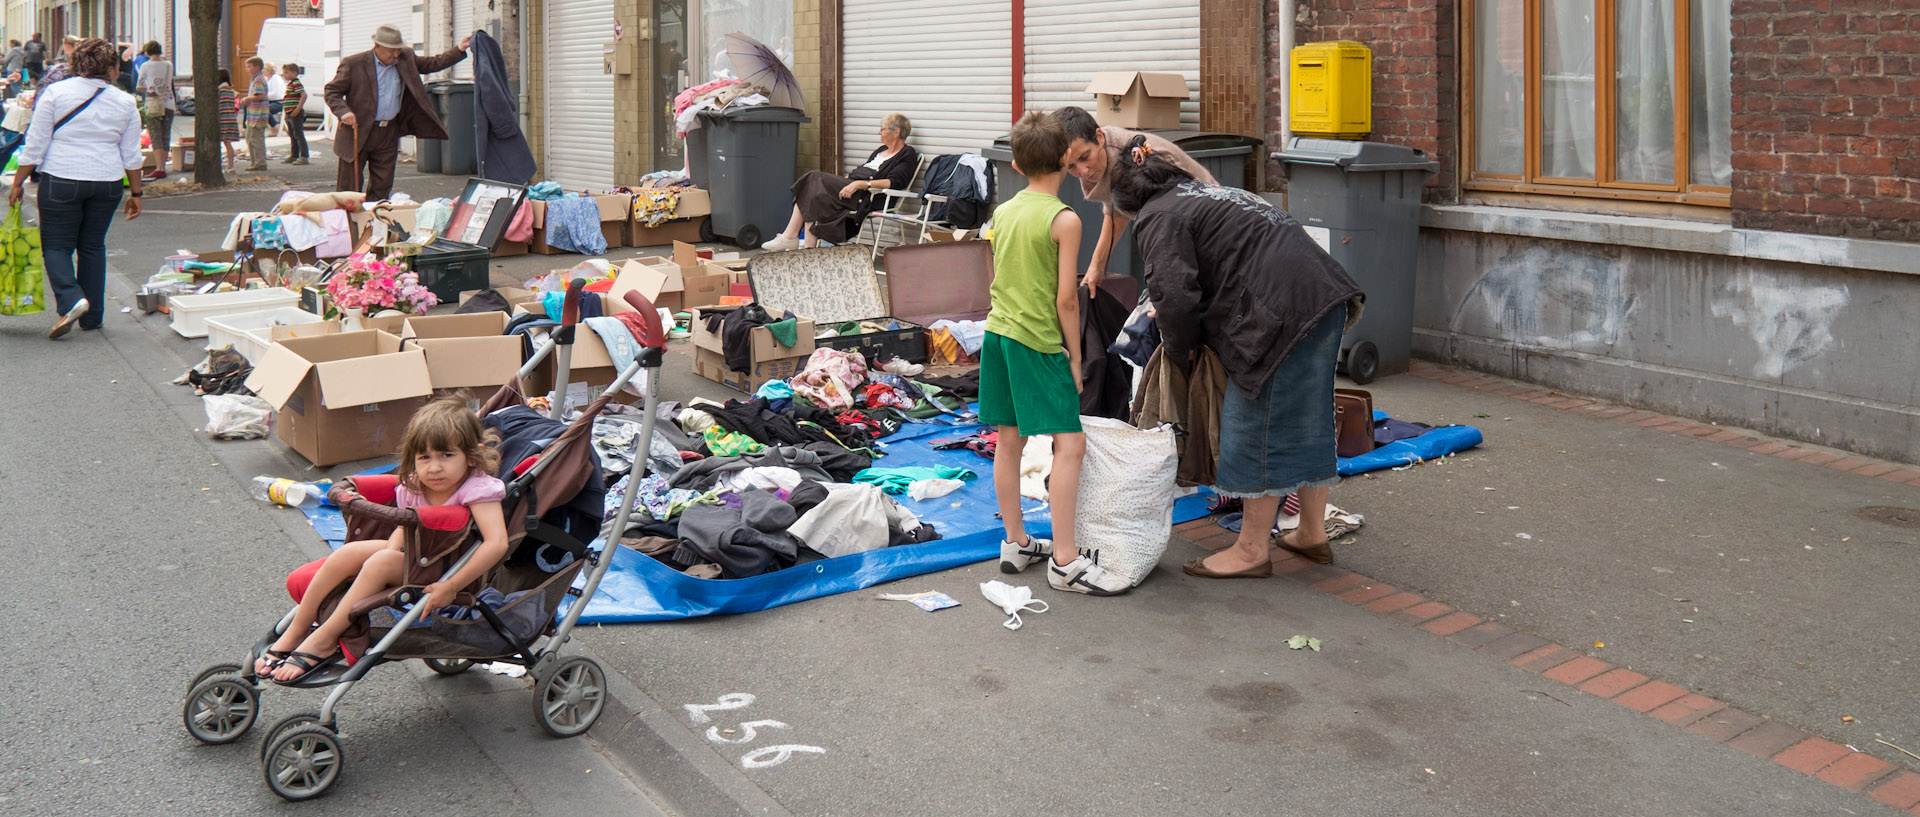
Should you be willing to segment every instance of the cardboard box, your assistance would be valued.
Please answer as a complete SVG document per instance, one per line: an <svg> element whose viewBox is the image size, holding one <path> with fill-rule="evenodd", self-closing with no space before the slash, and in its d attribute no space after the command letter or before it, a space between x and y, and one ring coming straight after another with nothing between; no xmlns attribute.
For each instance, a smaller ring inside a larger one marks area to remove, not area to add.
<svg viewBox="0 0 1920 817"><path fill-rule="evenodd" d="M648 227L636 222L629 222L628 227L629 233L624 245L634 247L646 247L663 246L681 242L689 243L700 242L702 234L702 227L708 215L695 218L670 220L658 226Z"/></svg>
<svg viewBox="0 0 1920 817"><path fill-rule="evenodd" d="M589 399L597 395L618 376L619 370L598 334L582 324L576 330L570 363L569 384L583 384L589 390ZM557 349L543 365L529 375L523 385L528 396L546 395L554 390L559 354ZM515 305L513 314L544 314L536 301ZM622 402L638 399L629 393L616 399Z"/></svg>
<svg viewBox="0 0 1920 817"><path fill-rule="evenodd" d="M410 236L416 228L419 203L402 205L389 205L388 215L393 223ZM373 213L366 211L350 213L351 233L356 247L366 235L373 221Z"/></svg>
<svg viewBox="0 0 1920 817"><path fill-rule="evenodd" d="M528 254L530 250L529 241L512 241L503 239L497 245L490 256L494 258L514 257Z"/></svg>
<svg viewBox="0 0 1920 817"><path fill-rule="evenodd" d="M616 305L615 311L624 311L623 294L628 291L637 290L657 306L673 312L720 304L732 284L745 282L745 276L700 257L697 248L687 242L675 242L673 259L647 255L624 263L616 275L616 283L609 295Z"/></svg>
<svg viewBox="0 0 1920 817"><path fill-rule="evenodd" d="M1179 129L1180 104L1190 97L1185 78L1177 73L1123 71L1095 73L1085 92L1095 96L1094 117L1099 124L1139 130L1158 129Z"/></svg>
<svg viewBox="0 0 1920 817"><path fill-rule="evenodd" d="M195 162L195 153L192 145L176 145L171 150L171 162L170 166L174 172L184 173L190 171Z"/></svg>
<svg viewBox="0 0 1920 817"><path fill-rule="evenodd" d="M517 336L502 335L509 319L504 311L432 316L413 316L406 319L401 335L404 346L416 346L425 352L432 388L436 390L467 388L496 388L514 380L522 363L522 339Z"/></svg>
<svg viewBox="0 0 1920 817"><path fill-rule="evenodd" d="M806 363L807 357L782 358L754 363L750 372L744 373L733 372L728 369L723 354L712 350L696 348L692 354L692 371L697 375L747 394L752 394L768 381L789 378L799 373Z"/></svg>
<svg viewBox="0 0 1920 817"><path fill-rule="evenodd" d="M797 341L793 347L782 346L765 327L756 327L749 332L750 362L748 372L733 372L726 364L723 341L719 333L709 331L702 316L697 314L693 322L693 371L701 376L750 394L768 380L787 378L799 372L816 348L813 337L815 330L814 321L798 318L796 327ZM716 310L702 310L704 314Z"/></svg>
<svg viewBox="0 0 1920 817"><path fill-rule="evenodd" d="M276 436L318 467L390 455L399 450L407 423L432 393L425 353L419 349L402 349L400 338L390 333L374 330L287 339L273 344L247 380L247 386L277 409Z"/></svg>

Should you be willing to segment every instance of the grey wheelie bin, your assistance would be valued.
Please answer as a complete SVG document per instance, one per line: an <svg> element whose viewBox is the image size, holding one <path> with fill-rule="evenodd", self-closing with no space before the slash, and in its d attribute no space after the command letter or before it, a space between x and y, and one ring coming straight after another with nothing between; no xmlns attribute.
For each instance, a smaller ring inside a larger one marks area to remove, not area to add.
<svg viewBox="0 0 1920 817"><path fill-rule="evenodd" d="M423 173L442 173L445 166L446 140L416 138L416 168ZM426 83L428 95L437 115L445 122L446 116L445 96L440 92L440 86L445 85L445 80Z"/></svg>
<svg viewBox="0 0 1920 817"><path fill-rule="evenodd" d="M1272 154L1287 174L1287 209L1346 270L1367 295L1361 320L1342 338L1342 370L1356 383L1365 384L1379 376L1407 372L1410 362L1416 261L1422 190L1439 165L1419 149L1384 143L1296 137L1281 151Z"/></svg>
<svg viewBox="0 0 1920 817"><path fill-rule="evenodd" d="M698 115L702 126L688 133L686 141L692 183L710 192L712 212L706 223L713 236L724 236L743 249L755 249L769 236L785 228L794 204L789 189L796 179L798 126L811 120L799 109L753 105Z"/></svg>
<svg viewBox="0 0 1920 817"><path fill-rule="evenodd" d="M477 143L474 83L466 81L445 81L436 84L433 93L448 136L442 148L443 154L441 173L448 175L470 176L477 173Z"/></svg>
<svg viewBox="0 0 1920 817"><path fill-rule="evenodd" d="M1203 167L1222 185L1245 188L1248 162L1262 141L1257 138L1226 133L1174 130L1149 131L1169 140ZM1083 199L1077 179L1069 178L1062 184L1060 196L1082 219L1082 233L1079 262L1083 271L1090 263L1099 241L1103 216L1103 206ZM1025 187L1025 179L1011 167L1010 137L1003 135L981 153L995 165L998 199L1003 202ZM1117 239L1109 255L1107 270L1109 275L1126 275L1144 281L1144 263L1135 250L1130 225Z"/></svg>

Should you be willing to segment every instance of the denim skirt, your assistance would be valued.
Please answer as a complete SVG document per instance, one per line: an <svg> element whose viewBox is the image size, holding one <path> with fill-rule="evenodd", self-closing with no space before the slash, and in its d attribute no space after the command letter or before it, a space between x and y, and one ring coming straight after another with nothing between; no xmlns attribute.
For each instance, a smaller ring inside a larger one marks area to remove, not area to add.
<svg viewBox="0 0 1920 817"><path fill-rule="evenodd" d="M1326 487L1339 482L1334 409L1334 390L1339 351L1348 307L1343 302L1329 312L1298 342L1254 398L1249 398L1236 386L1229 384L1222 401L1219 435L1220 450L1214 490L1222 496L1245 498L1285 495L1306 487Z"/></svg>

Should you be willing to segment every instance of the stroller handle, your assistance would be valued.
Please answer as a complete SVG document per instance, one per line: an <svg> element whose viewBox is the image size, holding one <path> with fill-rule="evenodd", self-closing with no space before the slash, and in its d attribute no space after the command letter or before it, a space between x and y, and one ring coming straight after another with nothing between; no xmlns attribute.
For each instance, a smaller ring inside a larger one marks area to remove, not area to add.
<svg viewBox="0 0 1920 817"><path fill-rule="evenodd" d="M636 341L643 347L658 349L663 349L666 341L664 329L659 318L658 309L643 295L636 291L628 290L623 297L627 304L639 314L643 329L636 337Z"/></svg>
<svg viewBox="0 0 1920 817"><path fill-rule="evenodd" d="M577 278L569 281L563 302L562 326L567 327L572 327L578 324L580 316L580 306L581 294L585 285L585 280Z"/></svg>

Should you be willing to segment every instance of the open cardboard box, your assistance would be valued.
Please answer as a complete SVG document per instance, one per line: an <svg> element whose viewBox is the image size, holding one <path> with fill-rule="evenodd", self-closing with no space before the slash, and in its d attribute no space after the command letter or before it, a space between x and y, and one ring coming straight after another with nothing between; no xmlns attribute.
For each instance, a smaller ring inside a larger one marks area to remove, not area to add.
<svg viewBox="0 0 1920 817"><path fill-rule="evenodd" d="M684 187L678 189L678 197L672 219L651 227L632 218L630 213L625 245L632 247L664 246L676 242L696 242L700 240L700 231L705 219L712 214L711 194L706 189Z"/></svg>
<svg viewBox="0 0 1920 817"><path fill-rule="evenodd" d="M599 335L583 323L576 328L568 380L570 384L584 384L587 400L595 397L619 375L619 369ZM533 396L549 394L555 387L558 368L559 350L555 350L541 366L531 373L523 385L526 395ZM513 314L545 314L539 302L535 301L515 305ZM615 398L618 402L629 402L638 399L629 392Z"/></svg>
<svg viewBox="0 0 1920 817"><path fill-rule="evenodd" d="M408 235L412 235L417 226L417 212L421 205L417 203L408 204L390 204L383 207L393 224ZM366 210L350 213L351 233L355 247L359 245L373 224L373 212Z"/></svg>
<svg viewBox="0 0 1920 817"><path fill-rule="evenodd" d="M400 336L405 346L421 348L425 353L432 388L436 390L468 388L496 388L514 380L522 363L523 342L519 336L503 334L509 319L505 312L476 312L478 313L407 317Z"/></svg>
<svg viewBox="0 0 1920 817"><path fill-rule="evenodd" d="M639 291L658 306L673 312L720 304L723 297L727 295L732 284L746 282L745 276L700 257L692 244L676 240L672 259L647 256L625 262L617 273L615 286L610 294L617 311L625 307L621 297L627 291Z"/></svg>
<svg viewBox="0 0 1920 817"><path fill-rule="evenodd" d="M1139 130L1179 129L1180 105L1191 96L1185 79L1181 74L1137 71L1116 71L1112 72L1096 72L1084 91L1095 96L1094 116L1098 124Z"/></svg>
<svg viewBox="0 0 1920 817"><path fill-rule="evenodd" d="M290 338L274 343L246 381L249 388L277 409L276 436L315 465L323 466L390 455L399 450L406 425L431 394L430 378L423 350L401 348L400 338L388 332L368 331Z"/></svg>
<svg viewBox="0 0 1920 817"><path fill-rule="evenodd" d="M750 355L749 369L745 372L731 371L726 363L722 335L707 328L705 315L739 308L705 308L693 319L693 371L701 376L750 394L768 380L788 378L798 373L816 349L814 321L802 318L796 321L797 341L793 347L782 346L765 327L756 327L749 331Z"/></svg>
<svg viewBox="0 0 1920 817"><path fill-rule="evenodd" d="M627 245L629 226L631 222L631 196L627 194L606 194L590 196L595 202L599 212L601 230L609 250ZM548 201L531 200L533 232L527 245L530 252L547 255L568 254L571 250L558 249L548 244L546 220Z"/></svg>

